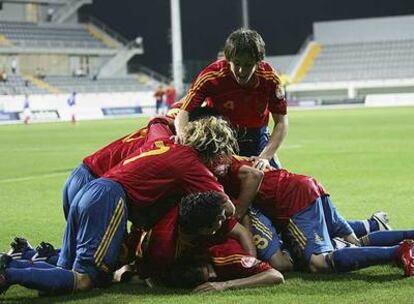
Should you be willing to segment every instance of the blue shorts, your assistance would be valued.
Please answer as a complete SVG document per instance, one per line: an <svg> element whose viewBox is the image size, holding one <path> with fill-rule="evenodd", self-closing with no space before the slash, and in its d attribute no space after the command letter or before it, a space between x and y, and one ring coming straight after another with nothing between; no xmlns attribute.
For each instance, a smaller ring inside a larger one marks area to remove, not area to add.
<svg viewBox="0 0 414 304"><path fill-rule="evenodd" d="M289 221L286 231L285 237L286 241L295 261L304 266L308 265L312 254L320 254L326 252L330 252L334 250L331 240L335 236L342 237L353 233L352 229L349 225L337 211L330 200L329 196L321 196L313 204L304 210L294 215Z"/></svg>
<svg viewBox="0 0 414 304"><path fill-rule="evenodd" d="M103 178L99 178L85 185L76 196L69 211L65 233L60 255L57 266L74 270L81 273L87 273L97 287L102 286L107 283L115 267L117 262L121 244L126 231L127 217L126 195L120 184L111 180Z"/></svg>
<svg viewBox="0 0 414 304"><path fill-rule="evenodd" d="M257 250L257 256L259 260L265 261L269 261L274 254L279 250L281 250L282 245L276 230L269 218L268 218L257 209L252 207L251 207L249 211L249 215L252 223L251 231Z"/></svg>
<svg viewBox="0 0 414 304"><path fill-rule="evenodd" d="M269 141L269 132L268 127L256 128L245 128L241 127L237 129L237 139L239 146L239 155L248 157L253 156L258 156L265 148ZM281 168L281 164L276 163L276 162L273 158L270 162L271 166L275 168Z"/></svg>
<svg viewBox="0 0 414 304"><path fill-rule="evenodd" d="M63 194L63 208L65 219L67 219L70 207L76 195L82 187L88 183L96 178L89 170L86 165L82 164L77 167L77 168L73 170L71 174L67 179L64 185Z"/></svg>

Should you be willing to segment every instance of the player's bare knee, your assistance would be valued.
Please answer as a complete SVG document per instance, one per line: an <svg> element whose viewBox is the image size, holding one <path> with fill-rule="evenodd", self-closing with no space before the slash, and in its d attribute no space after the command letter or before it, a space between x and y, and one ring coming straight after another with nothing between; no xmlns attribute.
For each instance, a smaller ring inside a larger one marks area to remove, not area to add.
<svg viewBox="0 0 414 304"><path fill-rule="evenodd" d="M342 238L344 239L344 240L348 242L357 246L360 246L361 244L360 240L359 240L355 234L356 233L352 233Z"/></svg>
<svg viewBox="0 0 414 304"><path fill-rule="evenodd" d="M326 260L327 253L323 253L321 254L313 254L310 259L309 264L309 271L313 273L323 273L330 272L331 270Z"/></svg>
<svg viewBox="0 0 414 304"><path fill-rule="evenodd" d="M287 253L283 252L279 250L274 254L273 254L270 260L270 263L273 268L281 272L287 272L293 270L293 262L291 258Z"/></svg>
<svg viewBox="0 0 414 304"><path fill-rule="evenodd" d="M87 291L93 288L93 283L89 275L84 273L81 273L74 271L75 277L74 292L82 292Z"/></svg>
<svg viewBox="0 0 414 304"><path fill-rule="evenodd" d="M271 273L273 283L276 284L283 284L285 282L283 274L275 269L269 269L268 271L270 275Z"/></svg>

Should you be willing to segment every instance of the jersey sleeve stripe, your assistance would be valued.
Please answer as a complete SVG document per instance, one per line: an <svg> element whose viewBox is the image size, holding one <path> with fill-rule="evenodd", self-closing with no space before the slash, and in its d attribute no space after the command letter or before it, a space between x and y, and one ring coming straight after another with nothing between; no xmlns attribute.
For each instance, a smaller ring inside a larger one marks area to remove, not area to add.
<svg viewBox="0 0 414 304"><path fill-rule="evenodd" d="M189 92L185 98L184 102L181 108L185 110L193 97L196 95L197 90L199 90L207 81L225 76L227 74L225 70L221 70L223 71L215 72L211 72L207 73L196 82L192 88L190 88Z"/></svg>

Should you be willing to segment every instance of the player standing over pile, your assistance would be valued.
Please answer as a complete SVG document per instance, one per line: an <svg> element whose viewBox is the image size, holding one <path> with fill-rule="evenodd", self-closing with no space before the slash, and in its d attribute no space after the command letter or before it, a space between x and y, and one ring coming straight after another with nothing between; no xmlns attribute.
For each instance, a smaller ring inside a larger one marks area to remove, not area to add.
<svg viewBox="0 0 414 304"><path fill-rule="evenodd" d="M183 130L189 120L189 113L201 105L207 99L216 110L228 120L236 130L241 156L254 156L255 166L259 169L263 169L272 165L279 168L274 159L275 154L287 133L288 124L287 113L287 104L279 77L269 64L263 61L265 54L265 44L260 34L253 30L239 29L230 34L224 48L225 59L219 59L205 68L198 76L185 97L183 105L175 123L178 139L182 136ZM268 128L269 114L270 112L275 123L270 138Z"/></svg>

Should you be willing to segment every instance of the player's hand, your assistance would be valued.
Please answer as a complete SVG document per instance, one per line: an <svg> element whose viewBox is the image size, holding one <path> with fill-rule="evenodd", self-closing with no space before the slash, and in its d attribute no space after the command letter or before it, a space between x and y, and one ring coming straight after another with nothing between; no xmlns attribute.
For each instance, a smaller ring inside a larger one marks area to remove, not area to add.
<svg viewBox="0 0 414 304"><path fill-rule="evenodd" d="M271 169L270 163L269 160L255 156L251 156L253 157L250 157L250 160L254 162L253 165L253 167L259 170L263 171L266 169Z"/></svg>
<svg viewBox="0 0 414 304"><path fill-rule="evenodd" d="M175 144L181 144L181 140L179 136L178 135L174 135L169 138L174 141Z"/></svg>
<svg viewBox="0 0 414 304"><path fill-rule="evenodd" d="M197 292L198 293L216 291L221 291L226 289L226 285L225 282L206 282L193 289L193 292Z"/></svg>

